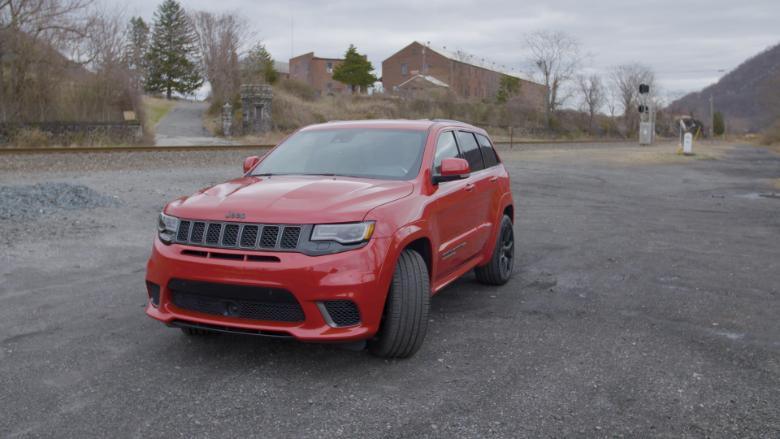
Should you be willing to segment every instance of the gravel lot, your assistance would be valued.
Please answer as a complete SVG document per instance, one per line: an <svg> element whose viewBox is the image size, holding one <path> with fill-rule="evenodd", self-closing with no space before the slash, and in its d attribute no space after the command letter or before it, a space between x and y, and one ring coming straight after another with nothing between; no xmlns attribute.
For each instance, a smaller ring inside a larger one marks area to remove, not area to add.
<svg viewBox="0 0 780 439"><path fill-rule="evenodd" d="M780 156L755 147L726 145L698 146L696 158L677 157L671 145L642 148L612 143L608 145L537 145L501 154L512 175L518 215L516 275L504 288L484 288L469 275L433 298L428 337L421 351L409 361L386 361L333 346L226 336L191 339L144 316L144 267L155 231L156 215L166 201L239 174L245 152L111 153L0 156L0 193L39 183L62 189L85 186L93 197L117 203L76 209L42 208L0 222L0 437L715 437L780 438L780 199L772 195L780 189Z"/></svg>

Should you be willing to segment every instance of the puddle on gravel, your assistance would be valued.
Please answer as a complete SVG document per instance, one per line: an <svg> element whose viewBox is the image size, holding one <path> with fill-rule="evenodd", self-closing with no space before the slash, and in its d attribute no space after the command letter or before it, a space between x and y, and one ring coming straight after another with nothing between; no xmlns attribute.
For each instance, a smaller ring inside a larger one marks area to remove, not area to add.
<svg viewBox="0 0 780 439"><path fill-rule="evenodd" d="M753 200L764 199L776 199L780 200L780 193L772 192L765 192L761 193L757 192L742 194L736 195L737 197L749 199Z"/></svg>

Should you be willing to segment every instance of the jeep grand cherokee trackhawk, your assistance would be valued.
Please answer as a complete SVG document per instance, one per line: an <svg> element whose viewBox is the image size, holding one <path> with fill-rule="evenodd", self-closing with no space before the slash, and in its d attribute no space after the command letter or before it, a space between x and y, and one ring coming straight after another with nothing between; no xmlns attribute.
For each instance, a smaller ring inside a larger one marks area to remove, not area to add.
<svg viewBox="0 0 780 439"><path fill-rule="evenodd" d="M366 341L372 353L386 357L409 357L419 349L426 334L430 296L473 268L482 283L497 285L507 283L514 265L513 206L509 177L484 130L454 120L337 122L310 126L296 132L262 158L250 157L243 162L243 176L170 202L159 216L158 235L147 267L148 315L190 335L220 332L294 338L305 341L332 342Z"/></svg>

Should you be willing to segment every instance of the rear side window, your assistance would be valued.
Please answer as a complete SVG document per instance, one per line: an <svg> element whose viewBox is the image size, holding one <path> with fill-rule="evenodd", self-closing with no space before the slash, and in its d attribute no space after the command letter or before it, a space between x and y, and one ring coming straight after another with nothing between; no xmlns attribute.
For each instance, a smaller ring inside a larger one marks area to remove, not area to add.
<svg viewBox="0 0 780 439"><path fill-rule="evenodd" d="M488 138L480 134L476 134L480 147L485 164L485 167L488 168L497 165L499 161L494 149L491 144Z"/></svg>
<svg viewBox="0 0 780 439"><path fill-rule="evenodd" d="M458 143L464 159L468 161L470 168L472 172L481 170L485 168L479 146L472 133L458 131Z"/></svg>
<svg viewBox="0 0 780 439"><path fill-rule="evenodd" d="M445 132L440 135L437 141L437 143L434 161L434 175L439 175L440 173L442 160L446 158L456 158L460 156L453 132Z"/></svg>

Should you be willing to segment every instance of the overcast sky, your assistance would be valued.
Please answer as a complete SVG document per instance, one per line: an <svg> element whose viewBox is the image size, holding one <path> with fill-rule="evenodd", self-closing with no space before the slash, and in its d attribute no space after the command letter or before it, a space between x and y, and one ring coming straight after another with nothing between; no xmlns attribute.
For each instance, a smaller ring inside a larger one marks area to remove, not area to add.
<svg viewBox="0 0 780 439"><path fill-rule="evenodd" d="M286 61L292 53L296 55L312 51L321 56L340 57L351 42L367 55L381 75L381 61L412 41L430 42L433 48L461 49L476 56L516 70L529 71L523 43L524 34L541 29L566 31L580 41L584 51L590 54L586 64L589 69L605 72L610 66L635 61L644 62L653 68L665 93L674 95L699 89L711 83L749 57L780 41L780 0L708 0L704 1L564 0L396 0L392 1L302 0L280 1L258 0L183 0L185 9L236 13L248 19L257 39L262 40L276 59ZM152 19L154 10L161 0L128 0L124 3L127 14Z"/></svg>

